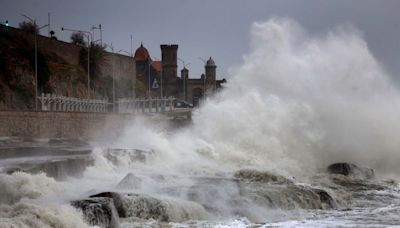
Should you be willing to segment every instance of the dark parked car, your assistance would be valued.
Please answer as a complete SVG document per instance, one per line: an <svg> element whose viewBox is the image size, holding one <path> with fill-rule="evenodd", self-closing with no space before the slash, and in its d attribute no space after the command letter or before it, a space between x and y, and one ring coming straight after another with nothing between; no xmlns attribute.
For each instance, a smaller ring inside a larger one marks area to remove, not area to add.
<svg viewBox="0 0 400 228"><path fill-rule="evenodd" d="M188 101L180 100L175 100L174 103L174 107L177 108L193 108L193 105L187 102Z"/></svg>

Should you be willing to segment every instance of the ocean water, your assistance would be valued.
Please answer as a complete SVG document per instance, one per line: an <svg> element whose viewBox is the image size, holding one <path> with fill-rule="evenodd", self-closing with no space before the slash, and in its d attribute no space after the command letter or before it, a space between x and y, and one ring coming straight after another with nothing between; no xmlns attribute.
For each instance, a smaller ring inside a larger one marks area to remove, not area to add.
<svg viewBox="0 0 400 228"><path fill-rule="evenodd" d="M338 26L323 34L310 34L295 21L284 18L274 18L267 21L254 23L251 29L250 52L243 57L243 63L231 69L232 76L223 91L207 99L200 108L194 111L192 125L169 131L166 125L140 116L127 127L119 138L104 142L91 142L93 165L88 166L81 177L72 177L62 180L56 180L43 174L30 174L22 172L0 174L0 227L89 227L94 224L106 227L320 227L383 227L400 225L400 198L398 182L400 141L396 138L400 128L400 93L392 79L370 52L361 32L350 26ZM326 166L339 162L347 162L375 169L375 178L367 178L363 172L348 176L327 173Z"/></svg>

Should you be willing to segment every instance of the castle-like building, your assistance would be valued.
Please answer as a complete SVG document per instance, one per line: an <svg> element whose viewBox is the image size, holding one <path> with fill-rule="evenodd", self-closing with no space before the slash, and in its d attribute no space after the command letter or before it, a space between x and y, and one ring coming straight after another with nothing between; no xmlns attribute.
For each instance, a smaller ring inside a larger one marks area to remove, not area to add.
<svg viewBox="0 0 400 228"><path fill-rule="evenodd" d="M135 51L134 58L136 66L136 82L135 91L136 97L165 97L172 96L187 101L196 106L200 100L206 96L214 94L217 90L221 88L221 84L225 83L226 79L218 80L216 78L216 70L217 66L211 56L205 64L205 74L202 74L200 78L189 78L189 70L184 66L180 73L181 73L180 78L178 75L177 55L178 45L174 44L170 45L160 45L162 55L161 57L161 61L153 61L147 49L142 45Z"/></svg>

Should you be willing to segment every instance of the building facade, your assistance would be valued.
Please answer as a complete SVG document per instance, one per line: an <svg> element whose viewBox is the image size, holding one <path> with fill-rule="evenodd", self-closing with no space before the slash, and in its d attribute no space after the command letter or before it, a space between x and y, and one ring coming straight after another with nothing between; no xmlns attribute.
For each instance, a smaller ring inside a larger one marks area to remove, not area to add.
<svg viewBox="0 0 400 228"><path fill-rule="evenodd" d="M167 97L172 96L196 105L206 96L210 96L219 90L226 81L225 79L217 80L216 71L217 67L213 59L210 56L205 65L205 74L203 74L198 78L190 78L188 69L184 67L180 71L180 75L178 75L178 66L177 62L178 58L178 45L174 44L169 45L165 44L160 45L161 51L161 61L156 61L152 60L148 50L142 45L135 51L134 58L136 65L136 84L135 93L137 97Z"/></svg>

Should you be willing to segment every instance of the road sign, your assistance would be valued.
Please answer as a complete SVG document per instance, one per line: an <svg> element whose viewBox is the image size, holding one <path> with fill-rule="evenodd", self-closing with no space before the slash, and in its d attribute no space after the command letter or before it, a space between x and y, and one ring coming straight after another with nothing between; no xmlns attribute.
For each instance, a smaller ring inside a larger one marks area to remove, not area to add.
<svg viewBox="0 0 400 228"><path fill-rule="evenodd" d="M152 88L155 89L159 88L159 85L156 78L155 77L152 85Z"/></svg>

